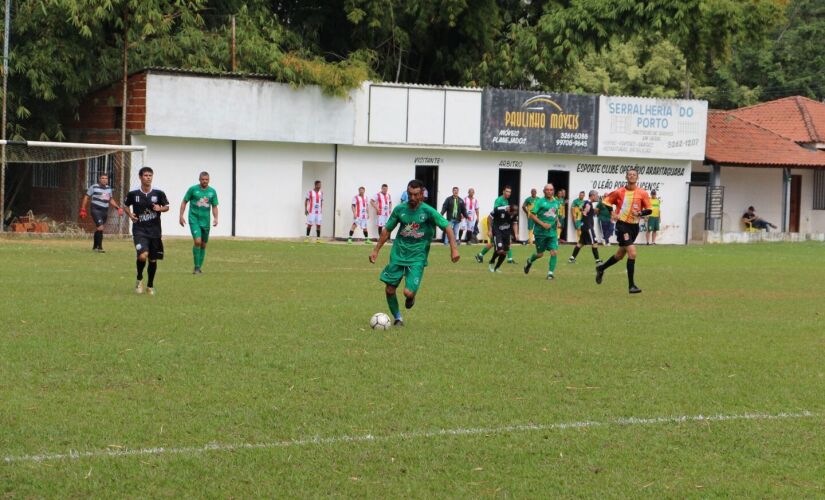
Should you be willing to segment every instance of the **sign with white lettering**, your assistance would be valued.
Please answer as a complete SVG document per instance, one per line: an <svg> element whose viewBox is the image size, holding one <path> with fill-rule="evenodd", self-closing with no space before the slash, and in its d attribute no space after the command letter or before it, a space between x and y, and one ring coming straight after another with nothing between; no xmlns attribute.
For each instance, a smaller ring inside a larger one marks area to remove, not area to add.
<svg viewBox="0 0 825 500"><path fill-rule="evenodd" d="M481 142L482 150L580 154L596 154L596 117L597 99L593 96L496 89L485 89L482 98L482 119Z"/></svg>
<svg viewBox="0 0 825 500"><path fill-rule="evenodd" d="M598 154L602 156L614 156L630 158L647 158L703 160L705 155L706 130L707 126L707 101L639 98L635 97L613 97L601 96L599 105Z"/></svg>

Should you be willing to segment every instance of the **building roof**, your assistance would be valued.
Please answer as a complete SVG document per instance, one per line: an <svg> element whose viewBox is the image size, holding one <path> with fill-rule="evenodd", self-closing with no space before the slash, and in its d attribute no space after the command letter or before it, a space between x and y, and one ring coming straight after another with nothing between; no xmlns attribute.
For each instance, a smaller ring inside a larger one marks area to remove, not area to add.
<svg viewBox="0 0 825 500"><path fill-rule="evenodd" d="M786 138L799 143L825 143L825 104L805 97L793 96L730 111L731 114L772 131Z"/></svg>
<svg viewBox="0 0 825 500"><path fill-rule="evenodd" d="M825 152L803 148L792 140L740 117L734 112L712 111L708 116L706 151L706 159L711 162L722 165L773 167L825 168Z"/></svg>

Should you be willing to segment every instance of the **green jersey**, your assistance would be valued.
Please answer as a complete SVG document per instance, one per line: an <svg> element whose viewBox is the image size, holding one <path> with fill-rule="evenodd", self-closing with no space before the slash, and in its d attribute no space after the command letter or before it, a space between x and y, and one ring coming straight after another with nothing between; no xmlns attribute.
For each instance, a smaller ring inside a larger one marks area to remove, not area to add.
<svg viewBox="0 0 825 500"><path fill-rule="evenodd" d="M599 221L604 222L609 222L611 219L611 215L612 207L609 206L600 201L597 206L598 212L598 217Z"/></svg>
<svg viewBox="0 0 825 500"><path fill-rule="evenodd" d="M503 197L505 196L500 196L495 200L494 205L494 210L499 207L504 206L509 206L510 204L509 200L505 198Z"/></svg>
<svg viewBox="0 0 825 500"><path fill-rule="evenodd" d="M196 184L188 189L183 199L185 202L189 203L189 210L188 219L190 226L210 227L211 211L212 206L218 206L218 199L216 191L210 186L205 189L201 188L200 184Z"/></svg>
<svg viewBox="0 0 825 500"><path fill-rule="evenodd" d="M532 208L536 202L539 198L538 197L534 197L530 196L532 197L527 197L524 201L522 207L527 208L528 212L532 210Z"/></svg>
<svg viewBox="0 0 825 500"><path fill-rule="evenodd" d="M546 229L537 223L534 228L534 232L535 236L544 236L557 237L557 233L556 229L558 224L558 219L561 202L556 198L551 199L543 198L539 198L535 203L531 212L536 215L541 222L550 224L550 229Z"/></svg>
<svg viewBox="0 0 825 500"><path fill-rule="evenodd" d="M391 232L397 224L401 226L393 243L390 259L390 263L403 266L409 266L423 263L426 267L431 242L435 234L436 225L443 230L449 226L449 222L428 204L421 202L415 210L411 209L407 203L402 203L394 208L385 226L386 231Z"/></svg>

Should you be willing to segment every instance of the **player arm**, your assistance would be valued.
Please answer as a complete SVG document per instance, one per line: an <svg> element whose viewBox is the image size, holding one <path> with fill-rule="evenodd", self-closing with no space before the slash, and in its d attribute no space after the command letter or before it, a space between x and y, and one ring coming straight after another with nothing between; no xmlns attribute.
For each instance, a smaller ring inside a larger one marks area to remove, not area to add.
<svg viewBox="0 0 825 500"><path fill-rule="evenodd" d="M218 205L213 205L212 208L213 223L212 225L214 226L218 226L219 209Z"/></svg>
<svg viewBox="0 0 825 500"><path fill-rule="evenodd" d="M388 219L380 234L375 246L369 257L370 263L375 263L376 260L381 249L389 239L391 234L398 222L398 219L393 211Z"/></svg>
<svg viewBox="0 0 825 500"><path fill-rule="evenodd" d="M444 231L448 239L451 251L451 261L455 263L460 259L460 256L456 242L455 235L451 226L448 220L440 214L436 213L434 209L430 208L433 213L432 215L437 226Z"/></svg>
<svg viewBox="0 0 825 500"><path fill-rule="evenodd" d="M187 203L187 197L185 197L182 201L180 206L179 215L179 222L181 226L185 226L185 220L184 215Z"/></svg>

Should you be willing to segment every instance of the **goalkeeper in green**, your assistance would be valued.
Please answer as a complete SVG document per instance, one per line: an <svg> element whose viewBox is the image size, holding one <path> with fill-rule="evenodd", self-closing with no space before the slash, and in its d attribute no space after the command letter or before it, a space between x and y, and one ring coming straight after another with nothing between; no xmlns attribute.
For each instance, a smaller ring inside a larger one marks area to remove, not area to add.
<svg viewBox="0 0 825 500"><path fill-rule="evenodd" d="M449 242L452 262L457 262L460 258L453 231L448 221L429 205L422 202L424 184L417 180L411 180L407 187L408 201L395 207L382 230L378 241L369 257L370 263L375 263L382 246L386 243L395 227L400 224L400 228L393 243L389 262L380 274L380 279L385 285L386 300L394 319L394 325L403 326L403 322L396 293L397 288L403 278L405 282L404 292L406 309L412 308L426 267L431 242L438 226L446 233Z"/></svg>

